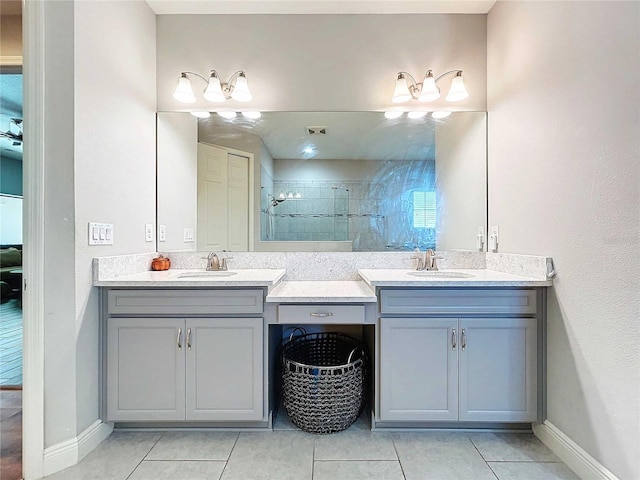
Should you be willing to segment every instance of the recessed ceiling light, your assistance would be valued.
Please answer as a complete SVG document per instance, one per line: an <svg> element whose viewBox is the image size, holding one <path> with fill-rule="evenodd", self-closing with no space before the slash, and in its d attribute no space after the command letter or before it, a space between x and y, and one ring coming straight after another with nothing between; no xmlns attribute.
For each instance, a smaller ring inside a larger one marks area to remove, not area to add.
<svg viewBox="0 0 640 480"><path fill-rule="evenodd" d="M242 114L245 117L251 119L257 119L261 117L261 112L259 111L243 111Z"/></svg>
<svg viewBox="0 0 640 480"><path fill-rule="evenodd" d="M395 119L400 117L404 112L402 111L386 111L384 114L385 118L390 119Z"/></svg>

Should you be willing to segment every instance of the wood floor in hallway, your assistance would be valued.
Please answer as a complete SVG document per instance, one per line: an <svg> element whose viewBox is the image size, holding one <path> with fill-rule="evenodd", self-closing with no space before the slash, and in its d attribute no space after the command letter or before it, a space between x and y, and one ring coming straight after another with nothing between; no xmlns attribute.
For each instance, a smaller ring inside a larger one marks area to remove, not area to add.
<svg viewBox="0 0 640 480"><path fill-rule="evenodd" d="M0 391L0 480L18 480L22 478L22 390L8 390L4 389Z"/></svg>

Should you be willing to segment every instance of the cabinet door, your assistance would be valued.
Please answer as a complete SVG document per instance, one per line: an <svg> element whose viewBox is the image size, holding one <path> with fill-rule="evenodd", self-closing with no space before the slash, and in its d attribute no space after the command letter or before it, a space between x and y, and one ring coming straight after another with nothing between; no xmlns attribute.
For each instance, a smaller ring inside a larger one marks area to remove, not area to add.
<svg viewBox="0 0 640 480"><path fill-rule="evenodd" d="M109 318L107 330L107 416L109 421L136 421L185 420L185 368L184 319L156 318Z"/></svg>
<svg viewBox="0 0 640 480"><path fill-rule="evenodd" d="M528 422L537 420L537 321L533 318L516 318L480 319L471 318L460 320L460 421Z"/></svg>
<svg viewBox="0 0 640 480"><path fill-rule="evenodd" d="M224 420L228 421L259 420L263 418L263 318L202 318L200 319L187 319L187 395L187 420Z"/></svg>
<svg viewBox="0 0 640 480"><path fill-rule="evenodd" d="M457 388L458 358L459 343L456 336L457 319L443 318L382 318L380 338L380 419L416 421L421 420L458 420Z"/></svg>

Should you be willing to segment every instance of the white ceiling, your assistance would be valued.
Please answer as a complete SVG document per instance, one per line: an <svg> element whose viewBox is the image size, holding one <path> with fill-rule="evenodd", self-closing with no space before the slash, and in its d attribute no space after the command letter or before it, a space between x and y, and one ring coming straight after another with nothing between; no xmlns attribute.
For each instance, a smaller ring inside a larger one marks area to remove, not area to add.
<svg viewBox="0 0 640 480"><path fill-rule="evenodd" d="M317 0L146 0L153 11L158 15L171 14L403 14L407 13L428 14L487 14L497 0Z"/></svg>

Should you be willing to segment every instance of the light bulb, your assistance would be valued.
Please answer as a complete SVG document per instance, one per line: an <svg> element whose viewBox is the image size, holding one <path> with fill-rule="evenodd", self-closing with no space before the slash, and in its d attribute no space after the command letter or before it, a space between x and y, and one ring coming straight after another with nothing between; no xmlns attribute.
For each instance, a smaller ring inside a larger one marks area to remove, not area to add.
<svg viewBox="0 0 640 480"><path fill-rule="evenodd" d="M284 200L286 197L285 193L282 190L279 194L278 198L281 200Z"/></svg>
<svg viewBox="0 0 640 480"><path fill-rule="evenodd" d="M435 111L430 115L435 119L440 119L445 118L451 115L451 112L449 111Z"/></svg>
<svg viewBox="0 0 640 480"><path fill-rule="evenodd" d="M294 197L293 192L289 192L287 195L287 199L293 199Z"/></svg>
<svg viewBox="0 0 640 480"><path fill-rule="evenodd" d="M408 86L407 81L403 74L399 72L396 82L396 84L392 100L393 103L400 103L405 102L413 98Z"/></svg>
<svg viewBox="0 0 640 480"><path fill-rule="evenodd" d="M430 69L425 76L420 94L418 100L422 102L427 102L437 100L440 96L440 91L435 82L432 71Z"/></svg>
<svg viewBox="0 0 640 480"><path fill-rule="evenodd" d="M195 103L196 100L193 92L190 80L185 73L182 73L175 91L173 97L177 100L184 103Z"/></svg>
<svg viewBox="0 0 640 480"><path fill-rule="evenodd" d="M210 116L210 112L206 111L190 111L191 115L198 118L209 118Z"/></svg>
<svg viewBox="0 0 640 480"><path fill-rule="evenodd" d="M301 193L297 192L295 194L295 198L297 199L301 199L302 197Z"/></svg>
<svg viewBox="0 0 640 480"><path fill-rule="evenodd" d="M241 102L247 102L252 100L252 96L250 92L248 87L248 83L246 77L243 72L240 72L237 77L232 91L231 96L234 100Z"/></svg>
<svg viewBox="0 0 640 480"><path fill-rule="evenodd" d="M460 70L452 80L451 85L449 92L446 97L446 101L459 101L464 99L468 97L469 95L465 87L461 71Z"/></svg>
<svg viewBox="0 0 640 480"><path fill-rule="evenodd" d="M412 119L418 119L422 118L427 115L428 112L424 111L411 111L409 112L408 112L407 116Z"/></svg>
<svg viewBox="0 0 640 480"><path fill-rule="evenodd" d="M212 102L222 102L226 100L226 98L222 90L221 84L216 72L215 71L211 71L210 77L206 88L203 94L204 98Z"/></svg>

